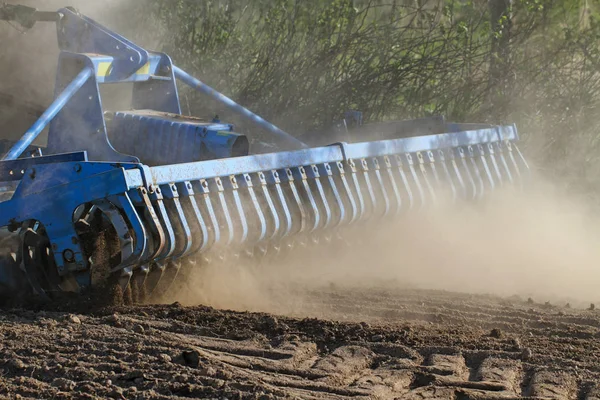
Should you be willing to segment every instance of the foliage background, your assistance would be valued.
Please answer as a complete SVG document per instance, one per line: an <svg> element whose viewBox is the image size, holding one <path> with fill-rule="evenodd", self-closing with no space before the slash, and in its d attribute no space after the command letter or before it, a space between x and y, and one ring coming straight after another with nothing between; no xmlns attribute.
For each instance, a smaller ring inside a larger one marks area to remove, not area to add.
<svg viewBox="0 0 600 400"><path fill-rule="evenodd" d="M449 120L471 122L516 123L522 137L524 150L537 168L553 176L561 177L568 189L600 194L600 138L597 126L600 119L600 2L596 0L113 0L102 4L83 0L74 5L98 20L122 32L144 46L169 53L177 64L220 91L288 131L298 136L338 121L349 108L362 110L367 121L414 118L443 113ZM224 119L242 123L201 95L182 89L183 110L201 116L211 116L217 113Z"/></svg>

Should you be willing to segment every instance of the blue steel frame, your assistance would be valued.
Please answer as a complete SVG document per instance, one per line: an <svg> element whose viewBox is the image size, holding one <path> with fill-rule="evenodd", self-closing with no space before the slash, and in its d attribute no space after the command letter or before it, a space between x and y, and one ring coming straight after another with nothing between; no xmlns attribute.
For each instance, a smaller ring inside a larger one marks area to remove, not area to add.
<svg viewBox="0 0 600 400"><path fill-rule="evenodd" d="M222 103L230 109L296 148L307 148L305 144L187 73L174 65L168 55L146 50L88 18L68 8L57 11L57 31L60 53L54 101L47 110L2 159L15 160L36 139L46 126L50 124L47 151L51 153L62 153L88 150L90 159L100 161L140 162L135 156L121 154L112 147L107 134L99 88L100 84L132 82L133 86L132 109L149 109L161 112L180 114L181 110L176 82L176 76L184 83Z"/></svg>

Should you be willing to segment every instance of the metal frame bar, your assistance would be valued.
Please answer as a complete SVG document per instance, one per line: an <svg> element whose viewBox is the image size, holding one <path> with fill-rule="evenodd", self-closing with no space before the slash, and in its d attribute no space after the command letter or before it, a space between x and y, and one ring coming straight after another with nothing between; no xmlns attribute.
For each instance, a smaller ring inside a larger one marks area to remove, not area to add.
<svg viewBox="0 0 600 400"><path fill-rule="evenodd" d="M18 158L39 135L43 130L56 116L75 94L93 74L92 70L88 68L84 68L52 103L33 125L29 128L18 142L11 148L7 154L3 156L2 160L14 160Z"/></svg>

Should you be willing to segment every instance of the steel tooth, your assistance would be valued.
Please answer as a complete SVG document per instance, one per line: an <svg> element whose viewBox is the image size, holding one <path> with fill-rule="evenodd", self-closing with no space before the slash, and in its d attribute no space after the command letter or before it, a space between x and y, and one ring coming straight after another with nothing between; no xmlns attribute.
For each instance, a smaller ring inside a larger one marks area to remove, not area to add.
<svg viewBox="0 0 600 400"><path fill-rule="evenodd" d="M476 148L479 155L480 160L483 167L490 186L490 190L494 190L495 188L495 181L492 175L491 170L488 163L486 159L486 156L484 148L482 145L477 145Z"/></svg>
<svg viewBox="0 0 600 400"><path fill-rule="evenodd" d="M146 238L147 244L145 251L140 259L139 263L143 264L152 260L164 251L166 244L165 234L159 219L155 211L146 189L142 187L136 191L131 191L130 194L145 229L149 234Z"/></svg>
<svg viewBox="0 0 600 400"><path fill-rule="evenodd" d="M262 194L267 204L273 223L272 229L269 231L272 232L268 235L268 239L272 240L276 238L279 233L281 224L280 222L279 215L275 206L275 204L269 192L269 188L266 176L262 171L257 174L261 187Z"/></svg>
<svg viewBox="0 0 600 400"><path fill-rule="evenodd" d="M136 211L133 203L128 193L124 193L124 194L110 198L109 201L113 202L127 218L129 228L134 232L132 238L129 232L125 233L124 234L126 240L128 235L133 242L133 250L131 256L123 260L123 264L126 266L137 264L145 252L148 244L147 234L142 221Z"/></svg>
<svg viewBox="0 0 600 400"><path fill-rule="evenodd" d="M413 209L415 203L412 190L408 179L404 170L404 166L405 164L403 160L401 155L396 155L395 160L397 164L397 169L407 197L408 199L408 208L409 210Z"/></svg>
<svg viewBox="0 0 600 400"><path fill-rule="evenodd" d="M260 226L259 231L258 238L254 238L251 244L253 245L264 240L267 234L267 222L261 206L259 203L258 198L254 189L252 178L249 174L244 174L240 180L240 182L244 181L251 201L254 207L258 221Z"/></svg>
<svg viewBox="0 0 600 400"><path fill-rule="evenodd" d="M346 204L349 204L351 211L351 215L348 224L352 224L354 222L359 218L358 207L350 186L346 177L344 166L342 162L336 162L334 165L334 176L338 178L342 185L342 192L345 196L343 197L348 200Z"/></svg>
<svg viewBox="0 0 600 400"><path fill-rule="evenodd" d="M446 156L443 150L438 150L438 158L442 167L444 175L450 188L452 196L452 201L455 202L457 201L458 195L456 187L446 161Z"/></svg>
<svg viewBox="0 0 600 400"><path fill-rule="evenodd" d="M411 176L417 188L418 193L420 200L420 210L427 204L426 200L425 193L414 166L414 159L410 153L405 153L405 159L406 163L410 171Z"/></svg>
<svg viewBox="0 0 600 400"><path fill-rule="evenodd" d="M240 245L245 244L248 238L248 223L240 196L238 182L236 176L230 176L228 180L227 191L224 193L231 193L233 198L234 204L239 220L239 226L241 230L237 239L237 241L234 237L235 242Z"/></svg>
<svg viewBox="0 0 600 400"><path fill-rule="evenodd" d="M395 203L396 205L394 213L396 216L400 214L402 207L402 199L393 171L392 167L392 163L389 157L385 155L384 160L386 171L386 176L387 176L393 191L394 195Z"/></svg>
<svg viewBox="0 0 600 400"><path fill-rule="evenodd" d="M505 153L503 148L503 144L501 142L497 142L496 145L497 154L499 154L501 164L503 168L503 170L507 177L510 184L514 182L513 178L513 174L512 174L508 164L505 157Z"/></svg>
<svg viewBox="0 0 600 400"><path fill-rule="evenodd" d="M529 173L529 166L517 145L514 143L506 142L511 145L509 148L509 153L516 170L519 172L519 177L521 186L525 185L525 180ZM521 162L522 166L523 167L519 167L517 159ZM516 158L514 154L516 151Z"/></svg>
<svg viewBox="0 0 600 400"><path fill-rule="evenodd" d="M211 247L221 245L221 231L218 219L217 219L211 197L211 194L208 182L203 179L198 181L193 182L193 187L200 197L200 203L203 207L199 207L201 213L206 221L209 221L210 225L206 227L209 235L212 235L212 242L209 241Z"/></svg>
<svg viewBox="0 0 600 400"><path fill-rule="evenodd" d="M283 237L288 236L292 229L293 223L292 216L288 207L287 201L282 189L280 177L278 171L271 171L265 175L269 188L273 188L275 191L276 197L278 200L277 205L281 207L283 219L285 222L285 226L280 236Z"/></svg>
<svg viewBox="0 0 600 400"><path fill-rule="evenodd" d="M115 205L107 200L103 199L94 202L94 204L108 219L116 232L121 254L121 261L116 269L121 269L129 265L135 258L133 239L129 231L129 228L121 213Z"/></svg>
<svg viewBox="0 0 600 400"><path fill-rule="evenodd" d="M133 272L132 283L134 295L134 301L141 303L145 302L146 298L146 282L150 269L147 265L141 265Z"/></svg>
<svg viewBox="0 0 600 400"><path fill-rule="evenodd" d="M164 231L166 233L165 238L165 248L163 252L155 258L157 259L162 259L170 257L175 250L176 246L174 231L164 204L161 188L151 186L150 188L149 195L159 220Z"/></svg>
<svg viewBox="0 0 600 400"><path fill-rule="evenodd" d="M370 167L374 172L378 186L377 186L379 190L375 191L380 194L383 200L384 207L381 216L385 218L389 215L391 207L390 201L387 189L382 177L380 164L378 159L374 157L371 159L372 163L372 167ZM380 202L377 203L380 204Z"/></svg>
<svg viewBox="0 0 600 400"><path fill-rule="evenodd" d="M358 208L359 214L356 220L359 221L363 219L366 215L366 210L365 203L360 185L357 174L357 170L356 165L353 159L348 159L347 161L350 171L356 192L359 207Z"/></svg>
<svg viewBox="0 0 600 400"><path fill-rule="evenodd" d="M333 171L329 163L324 163L317 166L320 176L327 176L328 189L325 193L333 196L333 201L331 201L337 206L332 210L336 210L331 215L335 214L335 219L332 224L334 228L341 226L341 224L345 222L346 218L346 209L337 186L333 175Z"/></svg>
<svg viewBox="0 0 600 400"><path fill-rule="evenodd" d="M435 203L437 201L437 197L429 176L429 174L426 168L425 161L422 153L417 151L417 158L419 165L419 170L429 194L429 196L431 203Z"/></svg>
<svg viewBox="0 0 600 400"><path fill-rule="evenodd" d="M466 158L465 152L462 147L458 147L457 150L459 159L464 172L470 185L472 190L472 194L466 198L469 200L475 200L478 196L477 185L469 167Z"/></svg>
<svg viewBox="0 0 600 400"><path fill-rule="evenodd" d="M224 194L224 189L222 181L220 178L215 178L211 180L208 180L209 184L209 190L211 185L214 185L221 209L222 212L217 215L222 215L225 220L225 226L219 224L222 231L224 227L227 231L227 235L226 242L222 244L227 247L233 243L234 239L234 229L232 219L227 201Z"/></svg>
<svg viewBox="0 0 600 400"><path fill-rule="evenodd" d="M493 143L488 143L487 146L488 154L496 177L499 185L504 185L504 180L499 167L496 157L496 156Z"/></svg>
<svg viewBox="0 0 600 400"><path fill-rule="evenodd" d="M158 300L165 296L177 278L181 269L181 260L172 260L167 262L162 275L155 288L153 292L151 292Z"/></svg>
<svg viewBox="0 0 600 400"><path fill-rule="evenodd" d="M476 183L478 187L478 194L477 198L482 199L485 194L485 186L481 172L478 167L475 157L474 150L472 146L467 146L467 156L469 160L469 164L472 168L474 173L473 173Z"/></svg>
<svg viewBox="0 0 600 400"><path fill-rule="evenodd" d="M307 175L309 186L310 188L310 182L315 186L321 202L324 219L321 229L326 229L330 226L332 219L332 214L328 199L324 190L321 180L321 175L317 166L318 165L312 165L305 169Z"/></svg>
<svg viewBox="0 0 600 400"><path fill-rule="evenodd" d="M320 213L313 194L309 184L308 179L305 168L301 166L302 167L292 168L292 172L294 175L294 179L301 181L301 184L304 189L304 194L308 200L308 202L312 211L312 225L309 232L314 232L319 228L320 222Z"/></svg>
<svg viewBox="0 0 600 400"><path fill-rule="evenodd" d="M300 219L297 230L292 233L299 234L305 232L306 228L306 224L307 218L303 203L298 192L297 188L295 184L294 175L291 169L287 168L280 175L280 179L284 182L288 183L287 187L291 193L294 203L297 207L298 215Z"/></svg>
<svg viewBox="0 0 600 400"><path fill-rule="evenodd" d="M166 261L157 261L152 263L149 265L150 271L145 282L146 285L144 289L148 297L152 296L162 277L166 268Z"/></svg>
<svg viewBox="0 0 600 400"><path fill-rule="evenodd" d="M468 199L468 190L464 179L459 166L456 161L456 157L458 153L458 149L452 149L452 148L448 150L447 156L455 176L459 187L457 190L457 196L464 200Z"/></svg>
<svg viewBox="0 0 600 400"><path fill-rule="evenodd" d="M515 175L521 184L522 182L521 172L520 170L517 163L512 150L512 145L510 141L506 141L505 144L507 151L508 156L510 161L510 165L512 166L514 173L514 177Z"/></svg>
<svg viewBox="0 0 600 400"><path fill-rule="evenodd" d="M179 193L175 183L161 186L164 198L165 207L169 216L170 220L174 222L173 226L176 240L176 248L171 257L179 258L189 253L193 245L193 241L190 227L182 207L179 197Z"/></svg>
<svg viewBox="0 0 600 400"><path fill-rule="evenodd" d="M361 159L360 162L362 170L363 179L367 190L368 197L370 201L370 206L368 209L366 206L366 201L365 204L365 208L367 219L375 214L377 207L377 202L371 181L369 173L369 167L366 159Z"/></svg>
<svg viewBox="0 0 600 400"><path fill-rule="evenodd" d="M193 246L190 250L190 254L192 254L205 251L208 247L209 243L209 236L208 229L196 201L195 194L192 183L188 181L177 184L184 213L188 216L188 221L194 226L189 228L194 238L193 242Z"/></svg>

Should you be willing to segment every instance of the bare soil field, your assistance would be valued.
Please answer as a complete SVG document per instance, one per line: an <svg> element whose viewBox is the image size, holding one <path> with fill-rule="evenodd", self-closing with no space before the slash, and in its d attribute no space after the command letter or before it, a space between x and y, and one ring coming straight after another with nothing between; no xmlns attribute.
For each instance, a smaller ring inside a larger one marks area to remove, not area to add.
<svg viewBox="0 0 600 400"><path fill-rule="evenodd" d="M303 312L291 317L260 313L226 311L203 306L185 307L180 304L119 307L88 309L84 303L58 307L6 309L0 313L0 397L61 399L82 398L161 399L171 398L260 399L288 398L307 399L375 398L380 399L600 399L600 313L594 310L576 310L564 305L537 304L530 300L411 289L332 289L311 292Z"/></svg>

